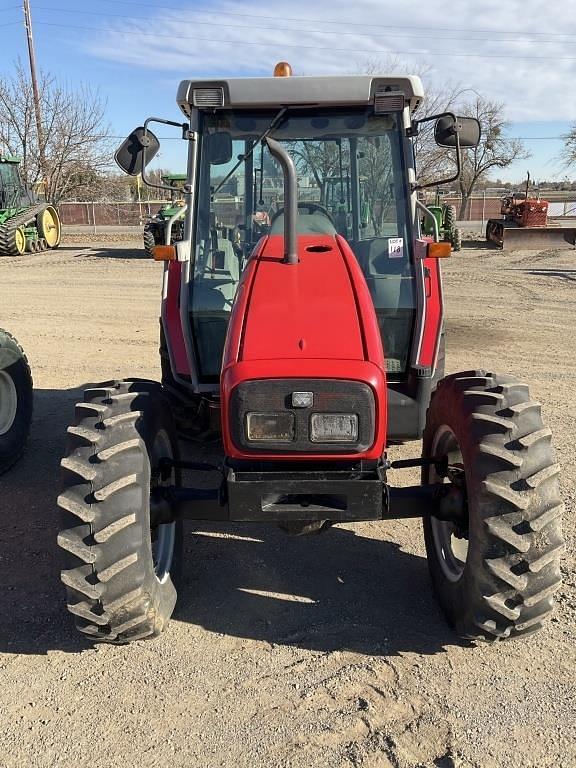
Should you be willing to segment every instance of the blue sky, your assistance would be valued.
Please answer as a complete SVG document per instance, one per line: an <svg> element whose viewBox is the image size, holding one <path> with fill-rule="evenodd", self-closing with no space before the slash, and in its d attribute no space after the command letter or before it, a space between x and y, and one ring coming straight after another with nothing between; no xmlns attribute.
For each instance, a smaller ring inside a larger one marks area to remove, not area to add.
<svg viewBox="0 0 576 768"><path fill-rule="evenodd" d="M393 65L424 74L424 83L438 89L444 82L475 90L488 98L504 102L512 136L525 138L532 157L498 173L503 180L520 181L529 169L534 179L574 178L576 170L566 171L559 158L563 143L559 138L576 120L573 84L576 80L576 2L566 0L544 5L540 0L445 1L440 5L422 0L355 0L354 4L322 0L316 2L275 0L143 0L99 0L95 2L72 0L31 0L38 65L72 86L87 81L107 100L108 115L114 134L122 136L149 114L180 120L174 97L179 79L204 76L269 75L276 60L287 59L303 74L338 74L380 69L389 71ZM14 59L27 57L21 7L13 0L2 0L2 52L0 73L9 72ZM185 146L172 140L163 144L161 164L180 171Z"/></svg>

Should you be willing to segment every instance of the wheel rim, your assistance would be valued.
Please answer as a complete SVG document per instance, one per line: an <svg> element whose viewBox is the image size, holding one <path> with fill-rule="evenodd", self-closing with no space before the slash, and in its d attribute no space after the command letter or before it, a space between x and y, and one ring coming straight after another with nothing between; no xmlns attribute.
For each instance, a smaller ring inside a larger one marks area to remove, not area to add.
<svg viewBox="0 0 576 768"><path fill-rule="evenodd" d="M455 583L460 580L464 572L468 554L468 539L458 535L458 528L453 522L445 521L432 517L430 521L431 531L437 558L444 576L451 582ZM447 456L449 465L460 464L464 467L461 450L454 434L448 425L442 425L436 432L432 445L431 456ZM435 483L447 480L439 476L433 466L431 473L430 482Z"/></svg>
<svg viewBox="0 0 576 768"><path fill-rule="evenodd" d="M152 552L155 574L159 582L163 583L169 578L174 554L176 534L176 523L168 523L159 525L151 530ZM162 458L173 458L172 445L168 433L164 430L159 430L155 437L150 456L153 477ZM167 480L159 479L154 485L154 489L163 485L170 485L173 481L172 474Z"/></svg>
<svg viewBox="0 0 576 768"><path fill-rule="evenodd" d="M4 435L10 430L14 422L16 416L18 401L18 397L16 387L11 376L4 371L0 371L0 436Z"/></svg>
<svg viewBox="0 0 576 768"><path fill-rule="evenodd" d="M55 209L50 206L41 212L41 225L42 235L46 242L48 247L52 248L59 244L60 238L60 221L56 212Z"/></svg>
<svg viewBox="0 0 576 768"><path fill-rule="evenodd" d="M26 245L26 235L22 227L18 227L15 232L15 247L19 254L25 253Z"/></svg>

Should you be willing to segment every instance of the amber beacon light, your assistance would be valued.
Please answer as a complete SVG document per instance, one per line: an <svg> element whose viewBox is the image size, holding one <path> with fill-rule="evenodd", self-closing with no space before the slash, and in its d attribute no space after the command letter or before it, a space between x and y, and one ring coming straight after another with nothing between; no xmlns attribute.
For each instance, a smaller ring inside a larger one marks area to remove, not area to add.
<svg viewBox="0 0 576 768"><path fill-rule="evenodd" d="M288 62L282 61L276 64L273 73L274 77L289 77L293 74L291 65Z"/></svg>

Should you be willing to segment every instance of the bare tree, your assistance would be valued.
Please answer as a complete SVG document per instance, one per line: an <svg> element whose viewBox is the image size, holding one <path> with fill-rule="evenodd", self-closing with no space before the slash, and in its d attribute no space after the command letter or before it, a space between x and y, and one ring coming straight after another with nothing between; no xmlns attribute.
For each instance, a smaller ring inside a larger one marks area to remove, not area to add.
<svg viewBox="0 0 576 768"><path fill-rule="evenodd" d="M406 75L417 75L424 82L424 97L415 115L416 118L421 119L455 109L467 90L461 84L444 82L441 88L431 85L431 66L419 66L412 68L395 56L390 56L383 59L368 59L359 66L359 71L368 74L388 73ZM453 154L437 145L434 139L434 121L420 124L418 135L414 139L414 149L417 175L419 183L428 183L447 175L454 167Z"/></svg>
<svg viewBox="0 0 576 768"><path fill-rule="evenodd" d="M463 219L466 215L470 198L477 184L485 178L490 170L494 168L505 168L516 161L528 158L530 154L520 140L506 138L505 131L509 124L504 117L504 105L495 101L491 101L477 94L474 100L461 106L459 111L462 115L478 118L481 128L481 139L477 148L463 150L462 172L458 183L462 198L459 217Z"/></svg>
<svg viewBox="0 0 576 768"><path fill-rule="evenodd" d="M565 144L562 158L567 166L576 166L576 124L570 127L570 131L565 135L563 137Z"/></svg>
<svg viewBox="0 0 576 768"><path fill-rule="evenodd" d="M46 198L56 203L92 186L110 165L112 149L108 136L110 131L105 119L105 104L96 92L85 86L77 90L58 84L54 77L46 73L41 73L39 79L45 163L45 168L40 167L41 154L35 127L32 87L22 63L18 62L12 74L0 76L0 151L22 157L21 170L25 183L45 192Z"/></svg>
<svg viewBox="0 0 576 768"><path fill-rule="evenodd" d="M425 97L415 116L420 119L447 111L475 117L480 121L482 135L479 147L473 150L463 150L463 169L458 183L462 198L459 216L465 217L471 195L478 184L486 179L491 169L507 167L514 162L530 156L521 141L505 138L505 132L508 125L504 115L504 105L485 98L476 92L472 100L465 101L466 94L472 90L459 84L444 83L441 88L430 86L430 69L421 68L414 71L425 83ZM414 142L418 182L428 183L447 175L454 169L454 152L437 146L434 139L434 121L422 124ZM393 58L383 61L369 60L363 63L360 70L370 74L389 71L409 74L409 69L405 63ZM576 164L576 123L566 138L566 157L569 164Z"/></svg>

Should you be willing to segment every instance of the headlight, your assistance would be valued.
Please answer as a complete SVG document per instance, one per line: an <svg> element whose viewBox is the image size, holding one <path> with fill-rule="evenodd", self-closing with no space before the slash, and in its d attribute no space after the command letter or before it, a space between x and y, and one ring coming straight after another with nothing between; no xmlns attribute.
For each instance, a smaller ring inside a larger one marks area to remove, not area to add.
<svg viewBox="0 0 576 768"><path fill-rule="evenodd" d="M257 441L292 442L295 436L295 416L291 413L264 413L248 412L246 418L246 429L248 441Z"/></svg>
<svg viewBox="0 0 576 768"><path fill-rule="evenodd" d="M311 378L245 380L232 389L228 410L229 431L233 444L246 454L279 455L315 454L319 455L356 454L365 451L373 444L376 428L376 404L373 391L367 383L359 381Z"/></svg>
<svg viewBox="0 0 576 768"><path fill-rule="evenodd" d="M311 415L310 428L310 438L312 442L356 442L358 439L358 415L352 414L315 413Z"/></svg>

